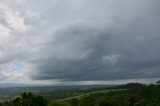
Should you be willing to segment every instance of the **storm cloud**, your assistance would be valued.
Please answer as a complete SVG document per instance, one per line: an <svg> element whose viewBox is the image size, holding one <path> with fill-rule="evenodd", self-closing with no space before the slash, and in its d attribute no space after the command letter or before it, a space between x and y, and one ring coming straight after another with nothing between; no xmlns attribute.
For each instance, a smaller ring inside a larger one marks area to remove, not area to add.
<svg viewBox="0 0 160 106"><path fill-rule="evenodd" d="M0 44L0 59L1 69L6 70L10 73L13 73L10 76L4 75L0 79L17 79L24 78L32 80L58 80L71 81L110 80L125 79L148 78L155 78L160 77L160 48L159 50L160 42L160 2L156 0L112 0L71 0L67 1L63 0L60 1L56 0L41 0L37 1L27 0L18 0L14 1L8 0L5 1L1 0L0 11L0 41L3 40ZM17 66L18 63L22 67L10 68L6 66Z"/></svg>

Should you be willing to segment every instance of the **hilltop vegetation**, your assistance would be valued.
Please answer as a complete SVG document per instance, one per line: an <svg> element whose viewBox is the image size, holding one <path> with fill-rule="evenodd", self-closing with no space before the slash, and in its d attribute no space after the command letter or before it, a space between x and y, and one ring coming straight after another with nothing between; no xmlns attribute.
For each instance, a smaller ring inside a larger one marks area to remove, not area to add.
<svg viewBox="0 0 160 106"><path fill-rule="evenodd" d="M62 92L58 95L59 97L51 99L45 95L41 96L41 95L28 92L24 92L24 93L17 97L15 97L10 100L3 101L0 105L1 106L160 106L160 85L146 85L134 83L124 85L115 87L105 88L98 88L83 90L73 90L73 92L69 91ZM53 94L51 95L54 95L54 92L52 92ZM62 94L63 94L63 96L59 95Z"/></svg>

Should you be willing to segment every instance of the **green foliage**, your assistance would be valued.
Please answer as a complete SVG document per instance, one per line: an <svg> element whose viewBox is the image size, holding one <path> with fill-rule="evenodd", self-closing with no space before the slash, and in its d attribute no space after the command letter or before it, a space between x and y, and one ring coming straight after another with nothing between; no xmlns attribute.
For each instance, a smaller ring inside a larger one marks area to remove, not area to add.
<svg viewBox="0 0 160 106"><path fill-rule="evenodd" d="M81 98L80 102L80 106L93 106L94 104L94 102L92 102L96 99L92 98L94 97L89 96Z"/></svg>
<svg viewBox="0 0 160 106"><path fill-rule="evenodd" d="M11 103L9 101L5 101L2 105L3 106L11 106Z"/></svg>
<svg viewBox="0 0 160 106"><path fill-rule="evenodd" d="M22 98L20 97L14 97L12 100L12 104L15 106L19 106L20 103Z"/></svg>
<svg viewBox="0 0 160 106"><path fill-rule="evenodd" d="M2 106L2 102L0 102L0 106Z"/></svg>
<svg viewBox="0 0 160 106"><path fill-rule="evenodd" d="M114 100L105 98L101 98L100 100L99 98L95 104L95 106L118 106L118 105Z"/></svg>
<svg viewBox="0 0 160 106"><path fill-rule="evenodd" d="M1 103L0 101L0 106L160 106L160 85L151 85L133 84L132 83L125 85L116 87L114 88L108 89L102 88L104 89L96 89L94 92L94 89L90 90L82 91L77 92L78 91L71 92L72 91L67 92L70 97L65 99L63 98L55 100L48 100L43 96L29 92L25 92L23 93L19 96L13 98L13 99L6 101L5 101ZM63 97L58 94L57 92L56 96L58 96L57 98ZM64 91L63 93L61 92L64 98L66 94L63 95ZM73 95L78 95L76 94L79 94L79 96L75 96Z"/></svg>
<svg viewBox="0 0 160 106"><path fill-rule="evenodd" d="M70 102L71 106L78 106L80 102L77 98L74 98L70 100Z"/></svg>
<svg viewBox="0 0 160 106"><path fill-rule="evenodd" d="M51 102L47 105L50 106L72 106L70 104L63 102Z"/></svg>
<svg viewBox="0 0 160 106"><path fill-rule="evenodd" d="M28 92L24 92L23 94L22 92L22 95L18 97L14 97L11 101L6 101L1 104L3 105L0 105L1 106L47 106L47 101L44 97L40 95L36 95L30 92L26 93Z"/></svg>

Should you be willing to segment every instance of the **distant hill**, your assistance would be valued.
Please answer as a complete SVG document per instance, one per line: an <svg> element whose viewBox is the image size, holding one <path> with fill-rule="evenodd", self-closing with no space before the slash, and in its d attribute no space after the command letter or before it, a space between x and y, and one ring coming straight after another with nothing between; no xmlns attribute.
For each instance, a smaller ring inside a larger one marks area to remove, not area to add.
<svg viewBox="0 0 160 106"><path fill-rule="evenodd" d="M126 84L117 86L117 88L125 88L129 89L133 88L144 87L146 85L139 83L130 83Z"/></svg>
<svg viewBox="0 0 160 106"><path fill-rule="evenodd" d="M54 96L51 94L56 93L56 95L60 95L62 91L63 92L69 92L73 90L73 91L77 91L90 89L97 88L103 88L108 87L106 88L111 87L115 85L84 85L80 86L82 85L72 86L34 86L28 85L26 84L22 86L23 85L19 84L16 85L12 83L13 84L7 83L1 83L0 86L0 100L9 99L17 95L21 95L20 94L27 91L27 92L31 91L30 92L38 93L42 93L49 96L47 97L51 97L50 98ZM48 95L49 93L50 95ZM18 87L15 87L16 86Z"/></svg>

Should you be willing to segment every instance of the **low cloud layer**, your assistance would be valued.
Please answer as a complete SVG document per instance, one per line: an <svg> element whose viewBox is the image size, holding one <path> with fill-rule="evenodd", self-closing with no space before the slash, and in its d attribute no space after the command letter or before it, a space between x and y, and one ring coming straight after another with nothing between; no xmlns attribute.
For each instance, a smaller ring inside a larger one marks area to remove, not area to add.
<svg viewBox="0 0 160 106"><path fill-rule="evenodd" d="M17 0L13 1L9 0L1 0L0 3L0 72L2 75L0 78L1 81L27 79L34 81L35 80L48 80L83 81L127 79L146 78L153 78L160 77L160 51L159 47L160 35L160 2L156 0L124 0L120 1L116 0L102 0L98 1L94 0L71 0L67 1L63 0L62 1L54 0L41 0L37 1L27 0Z"/></svg>

